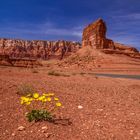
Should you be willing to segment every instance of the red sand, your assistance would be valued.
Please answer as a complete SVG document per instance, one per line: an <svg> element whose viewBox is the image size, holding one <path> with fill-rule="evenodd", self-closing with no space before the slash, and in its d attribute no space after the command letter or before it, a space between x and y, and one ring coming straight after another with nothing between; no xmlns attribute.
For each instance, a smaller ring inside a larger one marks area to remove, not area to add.
<svg viewBox="0 0 140 140"><path fill-rule="evenodd" d="M118 79L98 77L89 75L82 75L81 71L77 70L71 70L67 68L58 68L59 72L70 75L69 77L61 76L52 76L47 74L49 68L45 68L43 67L37 70L39 73L33 73L33 71L29 69L9 67L0 67L0 132L0 140L43 140L47 139L54 140L117 140L130 140L134 139L139 140L140 138L140 80ZM45 91L50 91L55 93L61 100L65 108L61 108L59 112L56 112L57 116L63 117L64 119L69 118L72 123L73 124L65 126L60 124L56 125L46 122L29 123L24 116L25 112L19 102L19 95L17 95L17 87L22 83L29 83L34 85L38 90ZM24 126L26 130L20 131L17 130L19 126ZM46 133L42 132L42 126L47 126ZM78 109L79 104L84 107L82 109Z"/></svg>

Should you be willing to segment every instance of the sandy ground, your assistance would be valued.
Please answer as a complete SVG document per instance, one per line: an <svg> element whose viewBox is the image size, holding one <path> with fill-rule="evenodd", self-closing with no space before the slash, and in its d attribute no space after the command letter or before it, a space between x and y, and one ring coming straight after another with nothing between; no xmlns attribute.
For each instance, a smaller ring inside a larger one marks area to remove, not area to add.
<svg viewBox="0 0 140 140"><path fill-rule="evenodd" d="M53 140L140 140L140 80L122 79L117 79L101 77L97 77L92 75L83 75L80 70L74 71L70 71L68 68L64 69L59 69L60 72L64 74L69 74L69 77L65 76L56 76L48 75L48 71L52 70L49 68L43 68L37 69L37 73L34 73L31 69L8 67L0 67L0 140L44 140L48 139ZM56 111L57 116L61 116L65 119L69 119L73 124L69 125L65 121L56 125L48 122L29 123L26 119L24 115L25 111L18 101L20 97L17 93L17 87L23 83L29 83L35 86L38 90L43 92L48 91L53 92L60 98L62 103L64 107L57 112ZM21 131L17 131L19 126L24 126L25 130ZM46 132L42 132L42 127L47 127ZM78 109L79 104L84 108Z"/></svg>

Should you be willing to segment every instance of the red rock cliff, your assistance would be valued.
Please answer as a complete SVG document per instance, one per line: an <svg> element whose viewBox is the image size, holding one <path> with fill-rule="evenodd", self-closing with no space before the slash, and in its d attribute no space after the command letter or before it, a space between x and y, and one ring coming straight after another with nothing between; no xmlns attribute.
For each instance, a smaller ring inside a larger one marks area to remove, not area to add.
<svg viewBox="0 0 140 140"><path fill-rule="evenodd" d="M4 39L0 39L0 54L4 55L8 55L11 58L37 58L44 59L57 58L61 59L65 56L71 54L69 53L76 52L80 47L80 43L76 42L64 41L35 41L37 40L30 41L22 40Z"/></svg>

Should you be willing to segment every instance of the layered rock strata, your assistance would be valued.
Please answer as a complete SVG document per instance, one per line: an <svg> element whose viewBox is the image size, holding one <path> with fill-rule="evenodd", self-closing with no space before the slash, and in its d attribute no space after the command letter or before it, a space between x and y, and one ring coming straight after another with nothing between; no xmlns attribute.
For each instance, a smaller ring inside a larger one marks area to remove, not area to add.
<svg viewBox="0 0 140 140"><path fill-rule="evenodd" d="M69 55L74 52L75 52L81 47L80 43L76 42L64 41L35 41L37 40L30 41L22 40L4 39L0 39L0 54L3 55L7 55L11 58L23 58L38 59L36 58L45 59L56 58L61 59L65 56Z"/></svg>
<svg viewBox="0 0 140 140"><path fill-rule="evenodd" d="M34 68L39 66L43 66L42 65L39 61L35 59L21 58L11 58L7 55L0 55L0 65L9 66L24 67L30 68Z"/></svg>

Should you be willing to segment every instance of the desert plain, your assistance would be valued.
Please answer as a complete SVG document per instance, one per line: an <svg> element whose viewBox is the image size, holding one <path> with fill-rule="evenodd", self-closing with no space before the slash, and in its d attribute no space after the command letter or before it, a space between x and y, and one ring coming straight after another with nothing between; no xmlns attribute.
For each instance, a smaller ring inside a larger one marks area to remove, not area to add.
<svg viewBox="0 0 140 140"><path fill-rule="evenodd" d="M0 140L43 140L47 139L56 140L60 139L63 140L98 140L108 140L106 139L115 140L129 140L134 139L139 140L140 138L140 80L133 79L117 78L98 76L91 74L96 72L122 74L136 75L140 75L140 65L135 65L129 64L124 67L120 69L121 65L117 68L113 68L114 65L104 68L96 68L92 71L90 70L86 71L82 69L76 69L65 67L58 67L55 65L57 62L53 60L53 61L44 62L47 67L41 67L33 69L27 68L13 67L1 66L0 69L0 123L1 121L0 130ZM37 88L41 92L52 92L56 94L61 100L63 106L56 114L64 119L69 119L70 124L64 121L57 124L52 124L48 122L44 122L30 123L26 120L25 115L25 111L20 104L20 97L17 93L17 87L22 83L27 83L31 84ZM47 74L53 70L60 74L59 76L51 75ZM25 127L24 131L18 131L19 126ZM42 127L46 127L46 132L42 131ZM130 65L134 66L130 70ZM79 110L78 106L83 106Z"/></svg>
<svg viewBox="0 0 140 140"><path fill-rule="evenodd" d="M86 27L83 34L83 42L84 46L76 52L74 52L63 59L59 60L55 57L46 61L41 59L53 54L59 54L61 58L69 52L65 50L66 44L69 45L69 42L58 42L55 44L49 42L47 47L43 47L42 42L32 42L14 41L2 39L2 44L6 45L0 51L8 54L4 55L1 55L0 76L0 140L47 140L45 139L54 140L140 140L140 63L140 54L135 48L127 47L119 44L119 45L110 40L105 38L106 28L105 23L100 19ZM28 122L25 116L26 111L25 111L20 103L20 96L18 93L18 87L23 84L29 84L35 87L35 88L39 93L50 92L55 94L61 101L62 107L54 113L60 119L56 124L45 121L33 122ZM12 59L8 57L20 57L25 56L25 52L23 51L26 47L28 56L40 57L37 61L42 65L29 64L27 60L23 59ZM118 77L102 75L99 74L112 74L119 75ZM71 47L69 49L75 48L74 44L70 43ZM53 51L48 49L55 47ZM16 43L21 46L21 47L17 47ZM28 46L31 42L33 46ZM26 45L22 48L22 44L26 44ZM102 51L107 50L107 54ZM127 78L123 78L125 74ZM46 51L50 53L45 54Z"/></svg>

